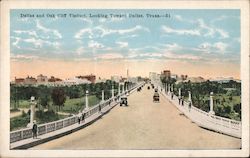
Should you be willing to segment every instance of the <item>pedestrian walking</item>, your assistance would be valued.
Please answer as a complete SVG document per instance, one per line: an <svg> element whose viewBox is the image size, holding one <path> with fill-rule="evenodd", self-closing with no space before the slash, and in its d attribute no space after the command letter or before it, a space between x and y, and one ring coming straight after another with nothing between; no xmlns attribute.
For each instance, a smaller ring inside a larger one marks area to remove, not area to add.
<svg viewBox="0 0 250 158"><path fill-rule="evenodd" d="M99 113L101 113L101 105L99 103Z"/></svg>
<svg viewBox="0 0 250 158"><path fill-rule="evenodd" d="M82 122L85 122L85 112L83 112L82 115Z"/></svg>
<svg viewBox="0 0 250 158"><path fill-rule="evenodd" d="M80 116L78 116L78 124L80 124L81 120Z"/></svg>
<svg viewBox="0 0 250 158"><path fill-rule="evenodd" d="M184 97L182 95L181 103L182 101L182 106L184 106Z"/></svg>
<svg viewBox="0 0 250 158"><path fill-rule="evenodd" d="M188 105L189 108L189 112L191 109L191 102L189 102L189 107Z"/></svg>
<svg viewBox="0 0 250 158"><path fill-rule="evenodd" d="M33 139L36 138L37 138L37 131L38 127L36 123L36 121L33 122L32 131L33 135Z"/></svg>

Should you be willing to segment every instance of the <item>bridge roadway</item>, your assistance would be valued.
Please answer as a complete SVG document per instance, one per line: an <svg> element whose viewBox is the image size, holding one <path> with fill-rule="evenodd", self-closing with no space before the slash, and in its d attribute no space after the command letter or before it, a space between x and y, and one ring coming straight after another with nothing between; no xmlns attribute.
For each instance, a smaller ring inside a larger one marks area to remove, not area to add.
<svg viewBox="0 0 250 158"><path fill-rule="evenodd" d="M31 149L118 149L193 149L239 149L241 146L241 139L239 139L204 129L199 127L179 112L175 106L171 104L168 100L160 96L160 103L155 103L152 101L153 89L147 90L147 85L145 85L141 92L135 92L128 97L129 107L120 107L119 105L113 109L106 115L91 125L83 129L76 132L52 141L34 147Z"/></svg>

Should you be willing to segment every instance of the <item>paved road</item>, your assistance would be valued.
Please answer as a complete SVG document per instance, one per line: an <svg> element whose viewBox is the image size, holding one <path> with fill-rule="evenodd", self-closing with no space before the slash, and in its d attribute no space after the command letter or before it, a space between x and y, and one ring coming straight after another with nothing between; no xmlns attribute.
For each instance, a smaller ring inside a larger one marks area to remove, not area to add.
<svg viewBox="0 0 250 158"><path fill-rule="evenodd" d="M161 96L160 103L153 103L152 100L153 90L147 90L145 86L141 92L135 92L128 98L129 106L127 107L122 107L118 106L93 124L79 131L63 137L37 146L31 149L233 149L231 148L239 149L241 146L241 139L235 138L207 130L199 127L184 116L167 100Z"/></svg>

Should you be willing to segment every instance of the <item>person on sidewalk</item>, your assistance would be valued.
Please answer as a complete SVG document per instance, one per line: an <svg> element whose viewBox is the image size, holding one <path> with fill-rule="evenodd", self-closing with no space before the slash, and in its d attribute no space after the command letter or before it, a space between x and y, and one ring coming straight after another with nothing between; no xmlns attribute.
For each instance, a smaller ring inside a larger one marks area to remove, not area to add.
<svg viewBox="0 0 250 158"><path fill-rule="evenodd" d="M80 124L81 120L80 116L78 116L78 124Z"/></svg>
<svg viewBox="0 0 250 158"><path fill-rule="evenodd" d="M99 104L99 113L103 113L101 111L101 104Z"/></svg>
<svg viewBox="0 0 250 158"><path fill-rule="evenodd" d="M82 122L85 122L85 112L83 112L82 115Z"/></svg>
<svg viewBox="0 0 250 158"><path fill-rule="evenodd" d="M38 127L36 123L36 121L33 122L32 131L33 135L33 139L36 138L37 138L37 131Z"/></svg>

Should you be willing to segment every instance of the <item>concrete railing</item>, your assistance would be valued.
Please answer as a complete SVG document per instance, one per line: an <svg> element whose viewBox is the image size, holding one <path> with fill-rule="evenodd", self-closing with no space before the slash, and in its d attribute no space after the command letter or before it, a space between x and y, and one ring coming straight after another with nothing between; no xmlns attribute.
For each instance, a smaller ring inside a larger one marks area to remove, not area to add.
<svg viewBox="0 0 250 158"><path fill-rule="evenodd" d="M79 116L75 115L70 117L56 121L48 123L38 125L38 131L37 136L41 135L61 129L77 123L78 117ZM22 140L27 139L32 137L32 129L30 128L25 128L19 130L10 132L10 143L13 143ZM102 109L103 108L110 104L111 102L116 101L117 101L119 97L126 94L126 91L122 93L121 94L107 100L106 100L102 103L100 103L88 109L85 113L85 119L98 112L99 112L99 107L100 105ZM140 86L145 83L139 83L133 87L131 87L128 91L132 92L136 90L136 88Z"/></svg>
<svg viewBox="0 0 250 158"><path fill-rule="evenodd" d="M239 121L234 120L225 118L211 114L195 107L191 105L192 106L189 106L189 102L185 101L183 101L183 106L181 101L180 103L179 100L178 96L175 95L174 94L172 99L171 94L172 93L164 91L164 88L161 87L161 88L159 88L161 93L169 100L182 112L191 120L195 123L201 127L205 128L218 132L232 136L239 138L241 138L241 122Z"/></svg>

